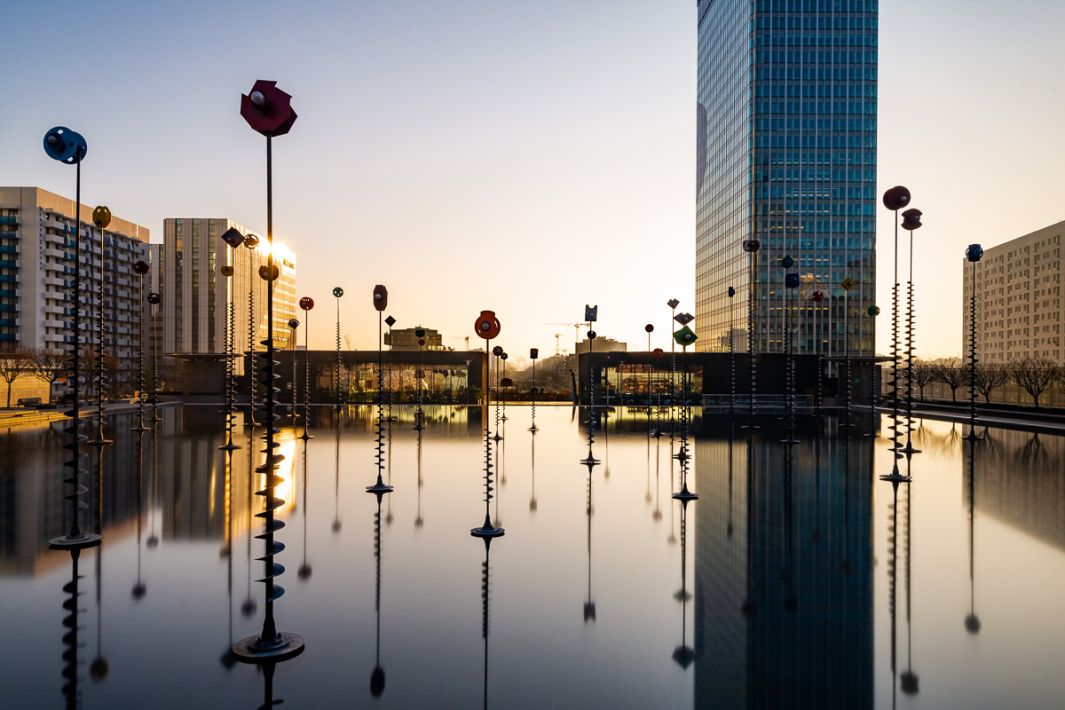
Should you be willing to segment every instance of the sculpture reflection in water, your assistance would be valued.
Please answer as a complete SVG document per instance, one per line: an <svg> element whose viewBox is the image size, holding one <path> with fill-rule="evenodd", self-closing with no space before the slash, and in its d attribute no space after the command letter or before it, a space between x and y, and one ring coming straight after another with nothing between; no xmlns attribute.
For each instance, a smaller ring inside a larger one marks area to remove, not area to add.
<svg viewBox="0 0 1065 710"><path fill-rule="evenodd" d="M309 472L307 457L307 444L305 439L302 451L302 489L300 499L302 510L301 514L303 531L302 560L297 572L298 578L302 581L309 580L312 574L312 567L308 561L308 518L309 500L307 490L308 486Z"/></svg>
<svg viewBox="0 0 1065 710"><path fill-rule="evenodd" d="M592 465L588 465L588 472L586 488L586 541L587 563L587 593L583 608L583 619L585 623L595 622L597 617L596 605L592 597L592 519L594 515Z"/></svg>
<svg viewBox="0 0 1065 710"><path fill-rule="evenodd" d="M82 644L79 640L80 627L79 616L81 611L79 598L84 594L79 589L79 582L83 577L79 572L79 561L82 548L72 547L69 551L71 559L71 572L69 581L65 582L62 588L64 596L62 607L65 612L62 621L64 632L62 636L62 679L61 691L67 710L81 707L80 672L79 650Z"/></svg>
<svg viewBox="0 0 1065 710"><path fill-rule="evenodd" d="M374 603L376 632L375 651L375 664L370 676L370 693L375 698L381 697L385 689L385 672L381 664L381 597L382 575L382 551L381 532L382 500L385 493L376 493L376 509L374 515L374 550L375 572Z"/></svg>
<svg viewBox="0 0 1065 710"><path fill-rule="evenodd" d="M978 634L981 628L981 623L975 608L975 532L974 528L975 520L975 457L976 446L980 439L974 435L972 425L967 440L968 445L966 449L967 458L966 463L966 487L968 495L968 541L970 596L970 609L965 618L964 624L967 631L973 635Z"/></svg>
<svg viewBox="0 0 1065 710"><path fill-rule="evenodd" d="M138 602L146 596L147 587L142 575L142 544L144 492L144 433L149 429L146 427L133 429L136 433L136 452L135 459L136 483L136 578L131 590L131 597ZM142 414L138 411L138 421L143 422Z"/></svg>
<svg viewBox="0 0 1065 710"><path fill-rule="evenodd" d="M490 546L493 537L483 536L485 555L481 571L482 628L483 658L482 706L484 710L488 709L489 645L490 613L490 587L491 583Z"/></svg>
<svg viewBox="0 0 1065 710"><path fill-rule="evenodd" d="M103 545L96 547L95 564L95 596L97 623L97 631L96 638L97 644L96 655L90 664L90 676L93 681L103 681L107 676L109 669L109 664L103 653L102 644L102 603ZM105 516L104 504L105 498L105 488L104 443L102 439L97 447L97 500L95 533L102 538ZM110 439L105 443L111 443Z"/></svg>
<svg viewBox="0 0 1065 710"><path fill-rule="evenodd" d="M687 605L691 597L687 587L687 507L691 500L677 499L680 506L681 588L674 594L674 598L681 603L681 644L673 650L672 659L685 670L689 668L695 659L696 651L687 644Z"/></svg>
<svg viewBox="0 0 1065 710"><path fill-rule="evenodd" d="M681 540L693 533L694 629L691 642L694 674L694 708L760 708L795 707L795 698L803 698L803 707L834 708L871 708L873 704L873 663L872 448L849 450L846 437L823 442L820 452L821 524L814 515L817 455L811 444L785 445L778 442L787 425L762 420L764 434L747 430L745 439L730 438L728 423L705 421L706 434L695 441L694 471L702 497L697 508L682 514ZM834 533L815 543L814 530L831 520ZM737 507L730 524L729 457L733 468L731 505Z"/></svg>
<svg viewBox="0 0 1065 710"><path fill-rule="evenodd" d="M417 479L416 512L416 516L414 524L416 528L420 528L424 525L424 521L421 504L422 500L423 479L422 458L422 448L423 430L420 429L416 431L416 467ZM388 454L391 455L391 447Z"/></svg>
<svg viewBox="0 0 1065 710"><path fill-rule="evenodd" d="M226 558L227 639L224 650L219 659L220 664L227 670L231 670L237 662L232 647L234 642L233 625L233 494L233 448L223 448L224 454L224 503L223 512L225 519L223 545L220 551L220 555ZM227 412L227 440L232 441L230 430L231 416Z"/></svg>

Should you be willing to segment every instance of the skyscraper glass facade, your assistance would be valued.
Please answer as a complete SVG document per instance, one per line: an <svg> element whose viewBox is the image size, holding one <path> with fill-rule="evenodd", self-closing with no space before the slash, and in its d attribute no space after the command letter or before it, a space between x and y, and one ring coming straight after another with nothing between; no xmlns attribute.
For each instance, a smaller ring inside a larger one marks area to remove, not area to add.
<svg viewBox="0 0 1065 710"><path fill-rule="evenodd" d="M757 352L783 352L785 308L792 312L795 352L820 352L825 355L842 354L845 329L843 279L856 282L847 298L851 353L859 355L873 354L875 325L867 310L875 299L875 241L878 0L698 0L698 98L697 117L696 323L699 350L726 351L731 323L737 348L746 348L748 292L754 286L754 347ZM741 246L750 238L762 243L755 264ZM799 273L801 286L784 291L785 272ZM787 270L779 262L787 254L796 264ZM817 290L826 296L816 307L812 297ZM737 293L731 300L728 295L730 285Z"/></svg>

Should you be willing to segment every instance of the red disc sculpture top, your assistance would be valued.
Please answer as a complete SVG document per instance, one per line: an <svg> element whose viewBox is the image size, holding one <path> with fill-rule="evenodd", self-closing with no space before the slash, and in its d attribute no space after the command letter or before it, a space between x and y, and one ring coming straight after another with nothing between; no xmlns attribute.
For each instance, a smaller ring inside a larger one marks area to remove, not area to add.
<svg viewBox="0 0 1065 710"><path fill-rule="evenodd" d="M252 129L267 137L273 137L287 134L298 116L291 106L291 96L276 87L276 81L257 80L247 95L242 95L240 113Z"/></svg>
<svg viewBox="0 0 1065 710"><path fill-rule="evenodd" d="M475 322L475 330L480 338L487 340L491 340L499 335L501 329L501 325L493 310L483 310Z"/></svg>
<svg viewBox="0 0 1065 710"><path fill-rule="evenodd" d="M299 301L299 307L303 310L308 311L314 308L314 300L310 297L302 297Z"/></svg>

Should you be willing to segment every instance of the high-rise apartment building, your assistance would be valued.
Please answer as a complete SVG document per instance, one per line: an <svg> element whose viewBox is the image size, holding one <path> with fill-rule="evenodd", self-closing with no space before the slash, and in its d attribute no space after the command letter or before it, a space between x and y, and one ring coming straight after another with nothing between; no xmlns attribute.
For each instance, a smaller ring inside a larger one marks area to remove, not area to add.
<svg viewBox="0 0 1065 710"><path fill-rule="evenodd" d="M698 0L698 100L697 113L696 328L701 350L726 350L731 321L738 348L746 348L748 288L754 287L754 351L782 352L785 306L794 314L796 352L813 352L819 340L822 354L841 353L844 341L843 278L857 282L849 295L851 352L868 356L874 349L874 320L865 314L875 297L875 242L878 0ZM802 286L785 292L782 256L792 256ZM753 275L743 241L757 238L761 245ZM811 295L819 289L826 297L815 310ZM731 304L728 287L737 289Z"/></svg>
<svg viewBox="0 0 1065 710"><path fill-rule="evenodd" d="M261 237L255 250L242 246L232 251L220 237L228 229L235 228L247 236L249 230L227 218L166 218L164 222L164 242L153 265L153 282L157 283L161 298L161 352L168 354L224 353L227 293L231 293L235 307L235 353L263 349L260 343L266 336L266 282L259 275L259 267L267 263L268 251L265 237ZM274 289L274 326L275 346L279 349L287 349L292 330L286 325L297 313L295 255L275 240L275 263L281 271ZM228 278L221 273L220 266L233 265L233 276ZM238 359L238 370L242 368L242 359ZM254 338L249 338L250 330L255 332Z"/></svg>
<svg viewBox="0 0 1065 710"><path fill-rule="evenodd" d="M993 364L1001 364L1033 358L1050 360L1065 365L1065 263L1062 258L1062 244L1065 239L1065 220L986 250L981 261L975 264L976 288L976 329L977 351L980 361ZM969 324L974 267L963 258L963 323ZM962 351L969 356L969 334L967 324L963 331Z"/></svg>
<svg viewBox="0 0 1065 710"><path fill-rule="evenodd" d="M73 325L73 303L72 296L75 244L75 201L35 187L0 187L0 346L59 351L69 347ZM141 306L137 278L132 269L133 262L147 258L149 229L114 215L104 233L104 299L102 305L105 323L104 345L117 360L111 377L116 393L131 392L134 376L137 311ZM81 204L81 341L84 346L98 346L97 316L99 312L100 252L101 234L91 221L92 206Z"/></svg>

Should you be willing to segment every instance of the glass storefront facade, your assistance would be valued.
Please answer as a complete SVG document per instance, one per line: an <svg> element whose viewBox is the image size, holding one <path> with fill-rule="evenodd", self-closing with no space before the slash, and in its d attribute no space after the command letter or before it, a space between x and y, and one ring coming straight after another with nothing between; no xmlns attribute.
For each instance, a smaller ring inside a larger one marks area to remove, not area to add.
<svg viewBox="0 0 1065 710"><path fill-rule="evenodd" d="M746 349L748 292L754 286L754 345L756 352L783 352L785 307L792 313L795 351L842 355L844 340L844 277L856 282L847 299L851 352L857 356L873 354L875 323L865 312L875 299L875 243L878 0L699 0L697 147L696 302L698 350L727 352L730 323L736 349ZM782 256L792 256L802 285L785 293ZM755 268L741 246L747 238L761 241ZM826 296L816 307L811 295L817 290ZM728 295L730 285L737 293L731 300Z"/></svg>

